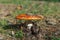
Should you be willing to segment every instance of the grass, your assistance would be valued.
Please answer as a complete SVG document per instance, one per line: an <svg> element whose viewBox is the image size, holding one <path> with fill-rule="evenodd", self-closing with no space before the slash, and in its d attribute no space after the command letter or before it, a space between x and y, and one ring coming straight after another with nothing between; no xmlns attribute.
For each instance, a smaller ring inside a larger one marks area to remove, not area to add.
<svg viewBox="0 0 60 40"><path fill-rule="evenodd" d="M48 39L53 40L60 40L60 38L54 37L56 36L53 36L49 37L51 36L46 36L46 40L50 40Z"/></svg>
<svg viewBox="0 0 60 40"><path fill-rule="evenodd" d="M7 25L7 21L3 19L1 20L0 21L0 26L2 26Z"/></svg>
<svg viewBox="0 0 60 40"><path fill-rule="evenodd" d="M52 40L60 40L60 38L52 37Z"/></svg>

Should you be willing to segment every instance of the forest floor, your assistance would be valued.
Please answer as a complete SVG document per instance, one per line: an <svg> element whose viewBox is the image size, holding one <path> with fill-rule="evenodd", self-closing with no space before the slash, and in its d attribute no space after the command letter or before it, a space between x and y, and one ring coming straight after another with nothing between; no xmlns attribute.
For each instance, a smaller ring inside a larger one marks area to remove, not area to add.
<svg viewBox="0 0 60 40"><path fill-rule="evenodd" d="M44 16L44 19L39 21L37 21L37 25L40 26L41 30L40 35L40 39L38 40L60 40L60 3L58 2L54 2L40 1L22 1L24 2L17 1L17 4L16 1L11 3L11 1L8 1L4 2L6 1L2 2L4 1L0 2L0 32L1 36L0 34L0 39L9 40L19 40L21 39L17 39L15 38L10 36L11 32L12 29L6 29L2 28L7 26L5 25L14 24L15 24L16 19L14 18L18 15L20 14L24 14L28 13L26 14L40 15ZM19 8L22 8L20 9L16 8L20 6L23 6ZM14 31L15 31L15 30L14 29Z"/></svg>

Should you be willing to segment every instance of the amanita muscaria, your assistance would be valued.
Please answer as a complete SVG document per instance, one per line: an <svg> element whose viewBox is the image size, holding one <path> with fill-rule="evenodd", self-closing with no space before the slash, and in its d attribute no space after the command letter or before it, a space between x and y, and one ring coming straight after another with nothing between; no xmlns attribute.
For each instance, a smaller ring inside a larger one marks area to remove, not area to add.
<svg viewBox="0 0 60 40"><path fill-rule="evenodd" d="M40 30L39 27L36 26L38 25L31 21L34 20L40 20L44 18L42 15L33 15L23 14L19 14L21 15L18 15L17 14L16 19L21 20L27 20L28 21L27 25L26 24L25 22L24 27L25 28L26 25L27 27L26 28L25 31L27 31L31 32L29 30L30 30L31 30L32 34L33 35L37 35L38 34ZM26 30L28 29L30 29L28 30Z"/></svg>
<svg viewBox="0 0 60 40"><path fill-rule="evenodd" d="M17 15L16 18L16 19L21 20L26 20L30 22L32 20L40 20L44 18L42 15L33 15L23 14L19 14L21 15ZM27 26L29 26L29 30L33 25L33 23L28 23Z"/></svg>

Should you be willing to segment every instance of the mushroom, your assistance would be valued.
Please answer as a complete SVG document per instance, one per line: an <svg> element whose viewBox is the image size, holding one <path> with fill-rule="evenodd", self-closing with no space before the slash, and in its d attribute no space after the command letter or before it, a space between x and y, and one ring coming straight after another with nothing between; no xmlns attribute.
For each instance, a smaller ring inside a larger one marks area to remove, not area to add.
<svg viewBox="0 0 60 40"><path fill-rule="evenodd" d="M30 30L32 35L37 35L39 33L40 30L39 30L41 28L37 27L37 25L34 22L32 22L32 20L40 20L43 19L44 17L40 15L28 15L28 14L20 14L20 15L16 16L16 19L18 19L18 20L27 20L27 23L25 22L24 27L26 25L27 27L26 28L25 31L29 31L29 32L27 32L29 34ZM27 24L27 23L29 23ZM25 28L25 27L24 28Z"/></svg>
<svg viewBox="0 0 60 40"><path fill-rule="evenodd" d="M16 19L23 20L27 20L31 22L31 20L40 20L44 18L42 15L31 15L25 14L21 14L17 16L16 15ZM33 26L33 23L31 23L27 25L29 29Z"/></svg>
<svg viewBox="0 0 60 40"><path fill-rule="evenodd" d="M30 28L31 30L31 28L33 25L33 23L31 23L31 20L40 20L44 18L43 16L39 15L31 15L25 14L21 14L17 16L16 15L16 19L22 20L26 20L30 22L30 23L27 24L29 30Z"/></svg>

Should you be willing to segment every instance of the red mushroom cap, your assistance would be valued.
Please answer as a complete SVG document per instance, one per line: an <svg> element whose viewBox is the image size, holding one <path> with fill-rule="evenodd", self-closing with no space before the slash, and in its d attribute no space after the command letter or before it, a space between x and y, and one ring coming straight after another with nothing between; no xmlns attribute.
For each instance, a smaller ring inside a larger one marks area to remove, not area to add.
<svg viewBox="0 0 60 40"><path fill-rule="evenodd" d="M21 14L17 16L16 15L16 19L20 19L27 20L38 20L43 19L43 16L39 15L40 16L36 15L31 15L25 14Z"/></svg>

